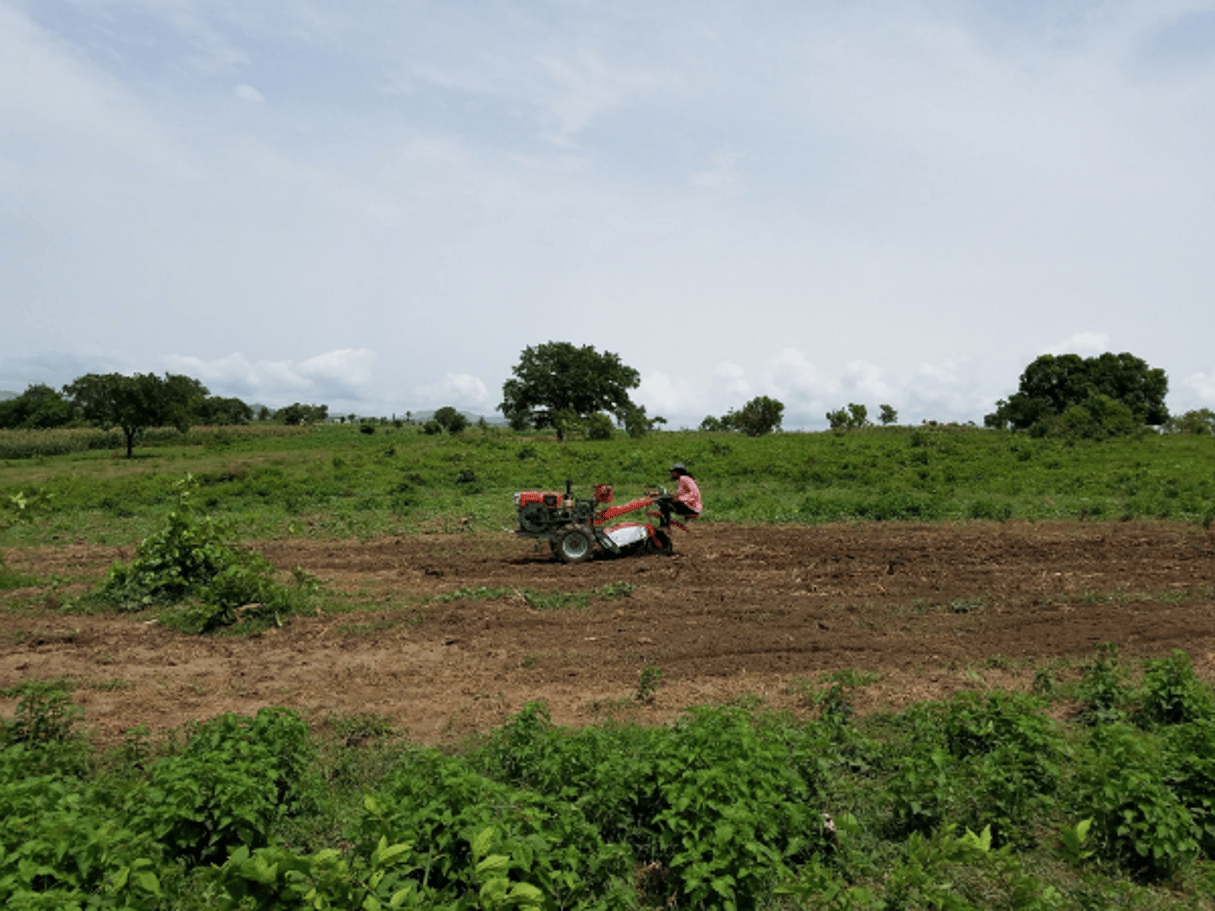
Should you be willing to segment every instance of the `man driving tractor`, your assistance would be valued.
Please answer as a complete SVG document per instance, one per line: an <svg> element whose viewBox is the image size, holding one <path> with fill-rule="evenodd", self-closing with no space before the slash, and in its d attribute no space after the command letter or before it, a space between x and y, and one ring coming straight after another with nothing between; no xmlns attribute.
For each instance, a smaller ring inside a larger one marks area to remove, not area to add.
<svg viewBox="0 0 1215 911"><path fill-rule="evenodd" d="M692 518L698 517L703 510L702 498L697 483L683 463L677 462L670 468L670 476L673 481L677 481L677 489L670 502L670 508L681 517Z"/></svg>

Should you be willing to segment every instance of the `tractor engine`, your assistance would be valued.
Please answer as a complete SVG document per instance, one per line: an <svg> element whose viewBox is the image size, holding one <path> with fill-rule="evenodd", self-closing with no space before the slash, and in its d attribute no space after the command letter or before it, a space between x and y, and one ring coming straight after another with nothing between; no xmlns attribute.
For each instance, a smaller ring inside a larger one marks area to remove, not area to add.
<svg viewBox="0 0 1215 911"><path fill-rule="evenodd" d="M546 535L553 532L573 518L574 499L568 494L561 494L553 492L533 492L516 492L515 502L520 530L526 534Z"/></svg>

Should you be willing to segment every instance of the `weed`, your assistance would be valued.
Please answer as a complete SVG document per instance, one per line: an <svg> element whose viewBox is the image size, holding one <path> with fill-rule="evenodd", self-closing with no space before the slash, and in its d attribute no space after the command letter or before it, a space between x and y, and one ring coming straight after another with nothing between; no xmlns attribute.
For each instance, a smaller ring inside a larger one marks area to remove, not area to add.
<svg viewBox="0 0 1215 911"><path fill-rule="evenodd" d="M663 675L661 669L654 665L646 665L640 673L638 686L634 696L635 700L639 702L648 702L652 700L661 682Z"/></svg>

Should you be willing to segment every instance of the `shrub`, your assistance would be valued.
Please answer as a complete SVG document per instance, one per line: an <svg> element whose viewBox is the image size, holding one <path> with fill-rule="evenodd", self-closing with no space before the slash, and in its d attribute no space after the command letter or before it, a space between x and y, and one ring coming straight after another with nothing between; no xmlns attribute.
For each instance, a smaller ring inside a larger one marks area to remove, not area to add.
<svg viewBox="0 0 1215 911"><path fill-rule="evenodd" d="M1135 721L1142 726L1174 725L1212 719L1215 715L1215 702L1210 691L1196 678L1190 658L1185 652L1178 650L1166 658L1147 661L1148 669L1137 695L1138 705L1134 714Z"/></svg>
<svg viewBox="0 0 1215 911"><path fill-rule="evenodd" d="M1097 850L1104 858L1120 864L1134 872L1150 878L1165 877L1196 856L1198 849L1196 820L1179 797L1168 786L1160 740L1119 722L1094 728L1087 751L1070 786L1069 803L1078 818L1091 817Z"/></svg>
<svg viewBox="0 0 1215 911"><path fill-rule="evenodd" d="M137 547L135 559L130 565L115 563L97 590L97 598L126 612L195 599L200 605L172 619L172 624L186 631L209 633L242 619L281 623L281 617L303 606L304 597L316 589L316 581L297 570L292 588L275 579L276 570L260 553L227 542L223 528L209 516L199 514L191 499L195 481L189 476L179 484L178 499L163 529L145 538Z"/></svg>
<svg viewBox="0 0 1215 911"><path fill-rule="evenodd" d="M183 750L152 765L148 787L130 796L128 809L137 831L151 831L171 855L192 864L216 862L241 844L253 848L266 846L275 823L301 814L313 805L306 772L312 753L307 725L288 710L265 708L252 719L228 713L193 729Z"/></svg>
<svg viewBox="0 0 1215 911"><path fill-rule="evenodd" d="M502 872L513 882L534 886L559 908L598 898L601 907L628 907L630 892L623 884L629 872L629 858L624 848L607 844L579 810L568 803L513 788L475 773L463 760L431 751L410 754L389 777L377 794L365 801L365 811L352 830L357 852L368 853L376 844L399 842L407 833L416 848L405 860L417 867L420 877L433 892L433 903L449 902L481 887L473 843L491 828L495 855L504 858Z"/></svg>
<svg viewBox="0 0 1215 911"><path fill-rule="evenodd" d="M776 878L787 876L792 867L809 859L824 842L810 838L822 828L818 813L810 807L813 796L807 782L798 775L788 748L781 740L761 735L746 712L727 708L701 708L675 727L656 749L655 770L659 810L653 819L664 864L684 907L709 905L755 908Z"/></svg>

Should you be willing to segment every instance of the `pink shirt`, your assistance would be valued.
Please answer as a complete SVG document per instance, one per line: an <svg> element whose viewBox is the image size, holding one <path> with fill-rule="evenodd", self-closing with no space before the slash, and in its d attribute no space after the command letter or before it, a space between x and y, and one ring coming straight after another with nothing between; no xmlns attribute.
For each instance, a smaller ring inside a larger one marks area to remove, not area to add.
<svg viewBox="0 0 1215 911"><path fill-rule="evenodd" d="M678 486L674 499L683 503L698 513L703 511L701 496L698 486L694 480L688 475L683 475L679 477Z"/></svg>

